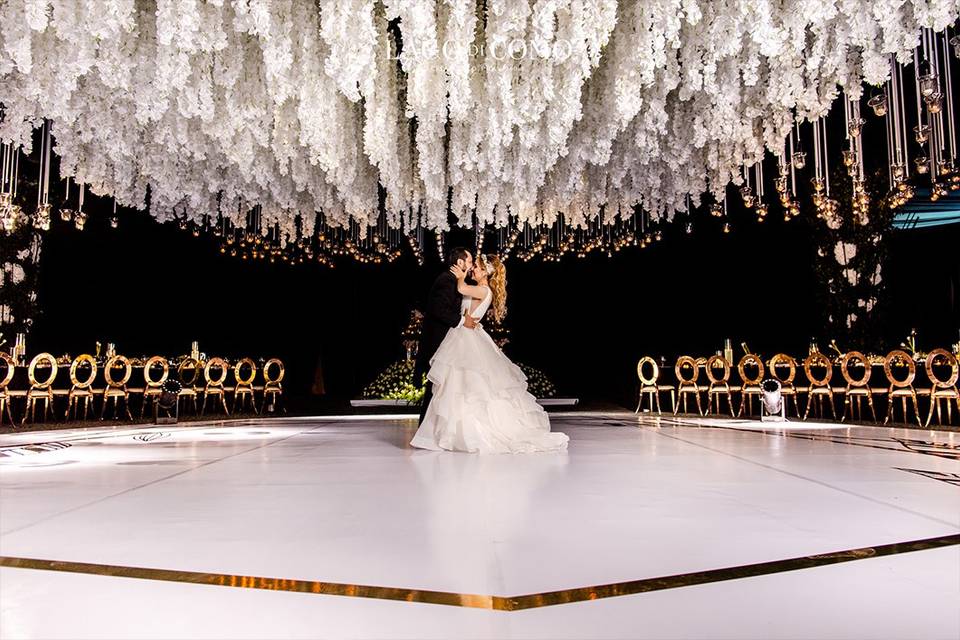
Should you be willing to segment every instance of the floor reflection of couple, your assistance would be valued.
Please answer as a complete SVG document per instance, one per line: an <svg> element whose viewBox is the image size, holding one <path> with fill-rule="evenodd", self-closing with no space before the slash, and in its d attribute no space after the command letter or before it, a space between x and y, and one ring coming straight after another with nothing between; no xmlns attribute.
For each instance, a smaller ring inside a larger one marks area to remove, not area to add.
<svg viewBox="0 0 960 640"><path fill-rule="evenodd" d="M423 493L428 510L425 529L430 533L428 543L437 563L449 568L449 575L461 593L480 593L505 594L506 590L496 548L496 544L513 543L524 546L528 537L540 538L544 535L535 522L536 510L531 508L534 498L547 484L563 475L569 457L546 453L523 456L481 456L435 452L413 452L408 458L423 488ZM537 498L537 505L546 502Z"/></svg>

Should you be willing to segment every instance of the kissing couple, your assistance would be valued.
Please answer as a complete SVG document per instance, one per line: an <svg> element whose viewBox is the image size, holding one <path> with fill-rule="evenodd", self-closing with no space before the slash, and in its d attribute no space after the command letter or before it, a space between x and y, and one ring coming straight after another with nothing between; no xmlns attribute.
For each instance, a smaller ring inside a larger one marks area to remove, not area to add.
<svg viewBox="0 0 960 640"><path fill-rule="evenodd" d="M445 271L438 276L430 289L423 320L421 338L414 371L414 380L419 383L426 374L427 386L423 400L418 430L411 442L412 446L428 450L479 453L522 453L566 450L569 438L565 434L551 431L547 413L527 390L527 379L522 370L505 355L483 328L481 321L488 312L500 323L506 315L506 267L497 255L477 255L476 261L468 250L457 247L449 252Z"/></svg>

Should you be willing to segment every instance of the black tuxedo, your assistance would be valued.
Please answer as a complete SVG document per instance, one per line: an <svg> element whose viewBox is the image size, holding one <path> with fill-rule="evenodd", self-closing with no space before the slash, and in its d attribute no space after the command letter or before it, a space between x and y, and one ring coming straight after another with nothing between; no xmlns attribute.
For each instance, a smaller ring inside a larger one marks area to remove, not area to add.
<svg viewBox="0 0 960 640"><path fill-rule="evenodd" d="M436 278L428 295L422 326L414 372L414 382L419 382L430 368L430 362L449 330L460 325L462 297L457 290L457 280L451 272L445 271ZM432 396L432 385L428 382L421 409L420 422L422 422Z"/></svg>

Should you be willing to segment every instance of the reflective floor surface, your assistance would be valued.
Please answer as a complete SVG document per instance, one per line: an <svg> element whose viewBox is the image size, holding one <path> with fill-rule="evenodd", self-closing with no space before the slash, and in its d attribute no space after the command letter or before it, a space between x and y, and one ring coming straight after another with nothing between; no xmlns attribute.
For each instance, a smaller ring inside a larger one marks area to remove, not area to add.
<svg viewBox="0 0 960 640"><path fill-rule="evenodd" d="M567 454L487 456L419 451L406 446L416 427L412 420L383 417L249 420L184 426L37 432L0 436L0 638L263 638L300 637L401 638L958 638L960 632L960 433L801 423L773 425L747 421L637 417L632 414L553 414L552 424L571 438Z"/></svg>

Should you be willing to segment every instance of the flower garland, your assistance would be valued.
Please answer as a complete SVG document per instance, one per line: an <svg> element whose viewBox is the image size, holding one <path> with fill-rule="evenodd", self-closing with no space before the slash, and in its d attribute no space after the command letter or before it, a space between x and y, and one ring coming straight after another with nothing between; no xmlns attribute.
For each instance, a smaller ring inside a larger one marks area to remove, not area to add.
<svg viewBox="0 0 960 640"><path fill-rule="evenodd" d="M840 91L856 100L864 82L877 86L889 77L891 55L907 63L926 28L941 31L959 18L957 0L808 0L804 2L669 0L432 0L250 0L238 1L158 0L154 5L128 0L5 0L0 6L0 140L30 149L32 129L45 118L51 120L64 175L89 184L94 194L113 194L121 206L144 207L149 187L152 213L161 219L183 214L196 221L220 205L229 212L254 203L291 235L297 214L322 210L331 224L371 223L383 204L393 227L446 229L448 207L461 223L505 224L508 216L533 224L552 223L559 215L576 227L605 213L626 217L639 205L654 219L672 216L706 192L721 194L728 183L741 184L741 167L779 150L794 121L824 115Z"/></svg>

